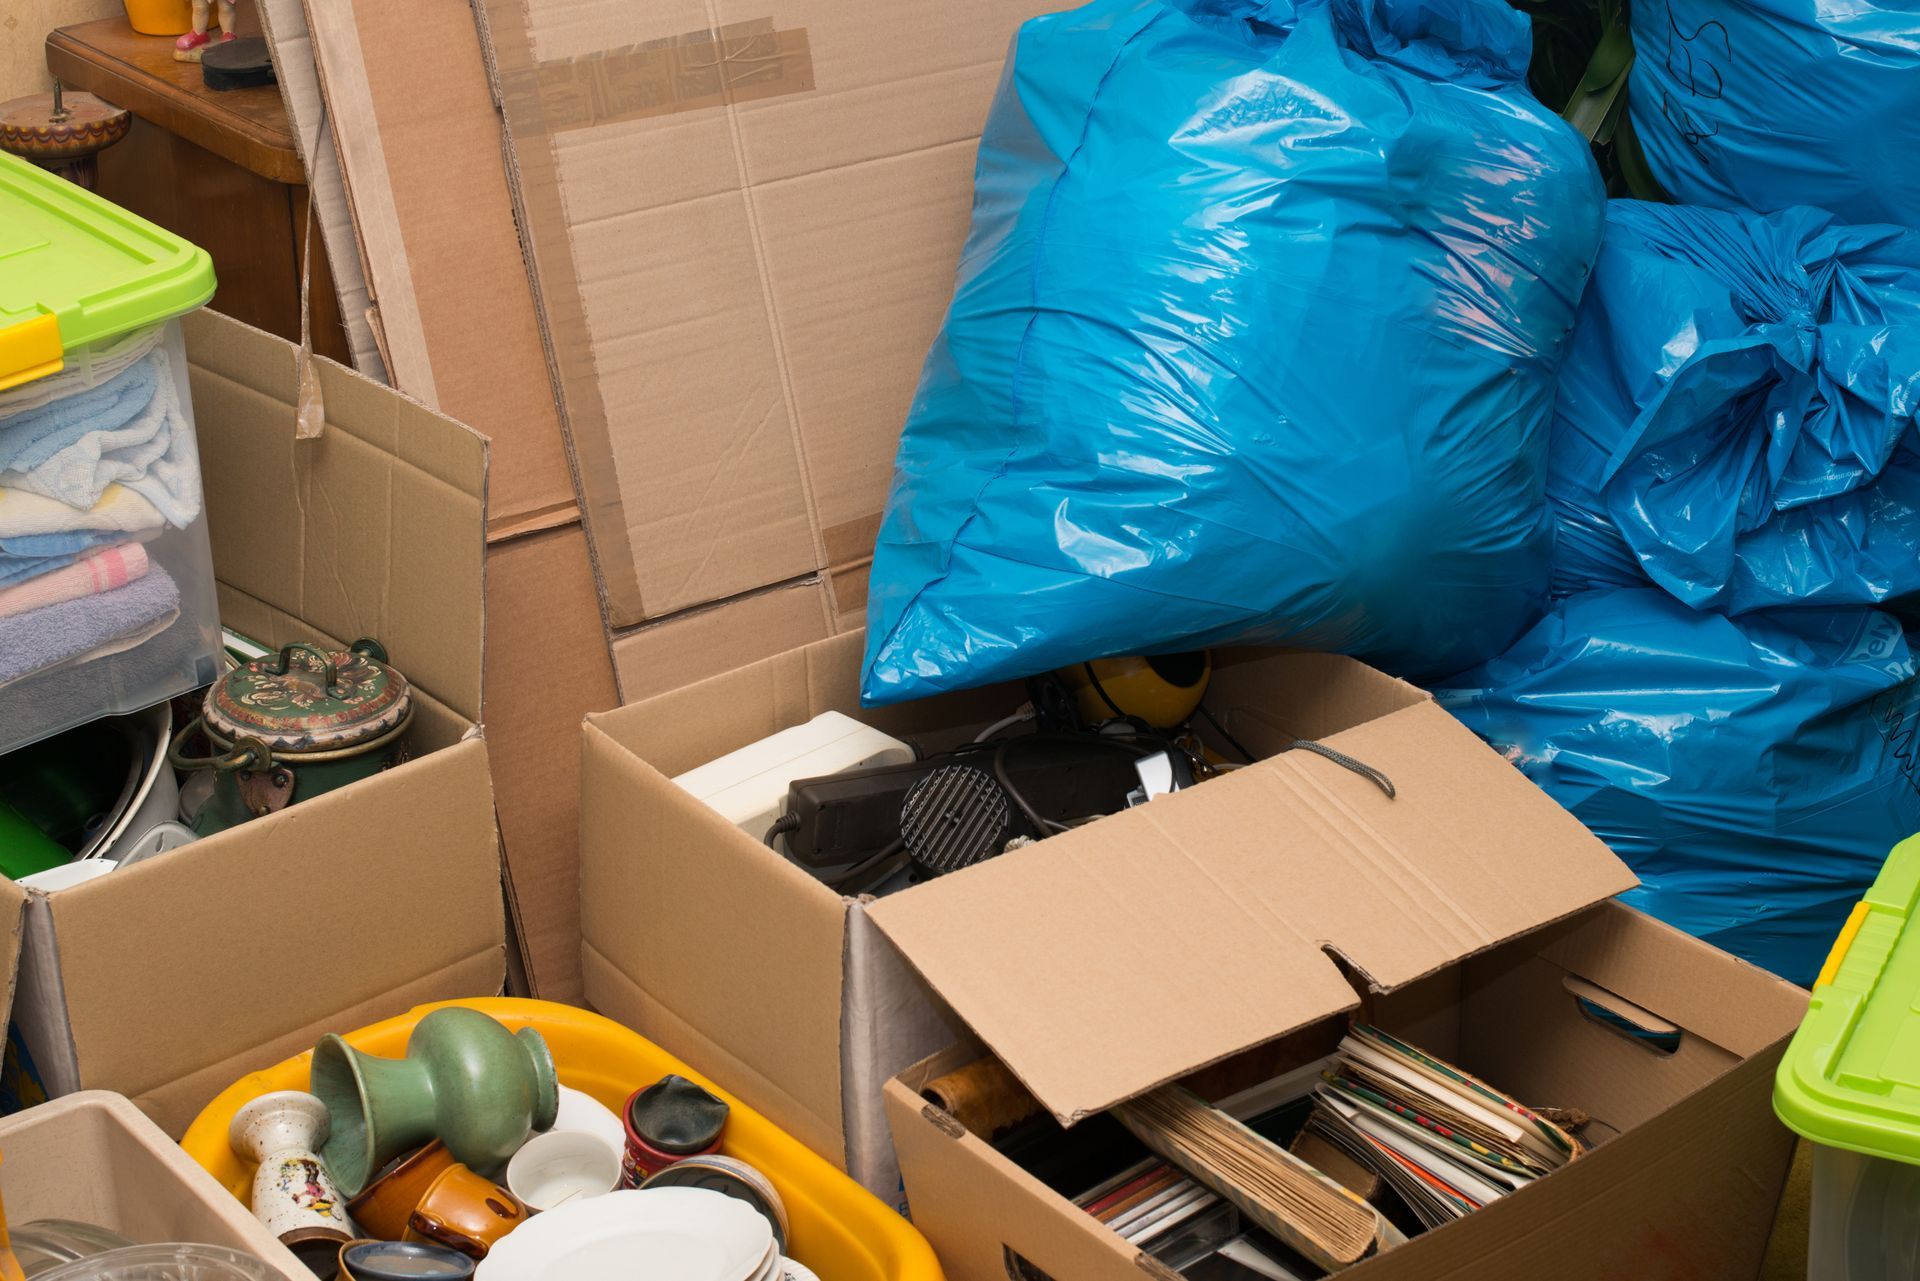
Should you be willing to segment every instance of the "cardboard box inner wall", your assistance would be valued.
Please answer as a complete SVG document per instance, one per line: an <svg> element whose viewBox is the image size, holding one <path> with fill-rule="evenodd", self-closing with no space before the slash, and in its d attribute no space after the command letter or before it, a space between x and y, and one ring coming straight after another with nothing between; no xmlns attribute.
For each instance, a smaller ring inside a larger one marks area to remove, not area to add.
<svg viewBox="0 0 1920 1281"><path fill-rule="evenodd" d="M675 787L670 777L832 708L933 749L962 742L1019 704L1025 691L1007 686L867 712L855 704L861 635L849 633L587 721L582 819L582 956L587 1000L719 1078L885 1197L898 1189L879 1093L887 1079L971 1029L995 1048L1059 1117L1070 1119L1357 1003L1348 972L1394 988L1632 886L1632 874L1566 813L1416 690L1346 658L1220 654L1207 706L1257 755L1276 753L1294 737L1321 740L1386 772L1399 790L1391 801L1370 780L1312 753L1288 752L1170 797L873 902L842 898ZM1087 975L1112 975L1152 1028L1108 1024L1106 1003L1088 1000Z"/></svg>
<svg viewBox="0 0 1920 1281"><path fill-rule="evenodd" d="M140 1244L191 1242L238 1249L267 1262L284 1281L306 1281L312 1275L250 1212L120 1095L88 1091L0 1120L0 1172L9 1222L16 1226L51 1217L101 1225Z"/></svg>
<svg viewBox="0 0 1920 1281"><path fill-rule="evenodd" d="M879 18L859 0L662 0L642 6L594 0L486 0L480 5L507 130L514 184L610 623L616 630L777 585L805 586L828 617L856 619L897 438L925 354L945 308L967 223L977 137L1010 40L1021 21L1049 7L1034 0L898 0Z"/></svg>
<svg viewBox="0 0 1920 1281"><path fill-rule="evenodd" d="M106 1087L126 1094L174 1134L233 1077L308 1047L325 1027L357 1025L427 1000L497 992L504 981L505 918L486 748L473 727L481 706L486 442L467 429L341 367L319 361L328 426L317 440L294 440L295 347L229 319L203 311L185 322L223 623L274 647L301 639L341 644L375 636L413 686L418 707L407 764L77 887L29 896L14 1019L50 1092Z"/></svg>
<svg viewBox="0 0 1920 1281"><path fill-rule="evenodd" d="M1358 1281L1446 1281L1453 1278L1750 1278L1757 1274L1792 1151L1792 1137L1771 1117L1770 1082L1785 1041L1804 1012L1806 993L1619 904L1608 903L1387 994L1359 988L1363 1016L1537 1107L1577 1107L1593 1116L1582 1137L1600 1146L1565 1168L1491 1205L1340 1274ZM1029 1173L919 1094L928 1081L981 1056L978 1045L960 1045L917 1065L887 1085L887 1101L916 1223L936 1247L950 1281L1001 1281L1016 1258L1046 1277L1122 1281L1166 1271L1069 1201ZM1215 1100L1330 1053L1348 1020L1323 1021L1188 1079L1195 1091ZM1595 989L1603 1004L1634 1019L1682 1028L1678 1047L1666 1054L1591 1015L1578 1000Z"/></svg>

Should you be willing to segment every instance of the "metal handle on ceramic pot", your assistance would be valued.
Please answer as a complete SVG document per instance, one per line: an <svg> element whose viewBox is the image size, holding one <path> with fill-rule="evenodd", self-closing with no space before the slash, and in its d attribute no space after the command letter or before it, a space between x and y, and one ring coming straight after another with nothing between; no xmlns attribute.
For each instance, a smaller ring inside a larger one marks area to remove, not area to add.
<svg viewBox="0 0 1920 1281"><path fill-rule="evenodd" d="M337 667L330 653L310 643L294 643L283 647L280 652L278 664L271 672L275 675L287 675L291 669L292 656L297 652L318 660L320 671L324 674L325 688L331 691L339 686Z"/></svg>
<svg viewBox="0 0 1920 1281"><path fill-rule="evenodd" d="M189 772L206 768L225 773L237 770L267 771L273 767L272 750L256 738L240 738L227 752L210 756L192 756L187 753L184 745L196 731L205 731L205 716L197 716L175 734L169 745L168 761L175 769Z"/></svg>

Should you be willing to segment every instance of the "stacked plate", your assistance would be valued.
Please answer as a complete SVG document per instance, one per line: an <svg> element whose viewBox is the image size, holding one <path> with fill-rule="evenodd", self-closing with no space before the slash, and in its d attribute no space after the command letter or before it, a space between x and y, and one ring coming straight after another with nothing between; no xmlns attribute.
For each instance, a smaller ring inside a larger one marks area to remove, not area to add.
<svg viewBox="0 0 1920 1281"><path fill-rule="evenodd" d="M675 1281L781 1281L786 1271L769 1221L743 1202L709 1190L693 1188L662 1188L622 1191L564 1205L534 1217L496 1244L478 1268L475 1281L631 1281L635 1278L671 1278Z"/></svg>

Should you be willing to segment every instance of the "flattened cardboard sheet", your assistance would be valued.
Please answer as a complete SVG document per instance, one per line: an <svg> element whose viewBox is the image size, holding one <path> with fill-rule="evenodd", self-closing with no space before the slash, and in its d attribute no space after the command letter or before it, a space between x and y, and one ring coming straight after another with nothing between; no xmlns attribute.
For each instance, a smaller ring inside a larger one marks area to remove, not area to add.
<svg viewBox="0 0 1920 1281"><path fill-rule="evenodd" d="M1388 991L1629 888L1636 879L1606 847L1447 714L1423 699L1323 740L1386 773L1397 787L1391 800L1371 781L1315 754L1291 752L872 904L870 914L935 989L1064 1124L1357 1004L1355 982ZM1347 664L1350 679L1394 684L1356 664Z"/></svg>
<svg viewBox="0 0 1920 1281"><path fill-rule="evenodd" d="M1043 0L894 0L882 14L860 0L664 0L639 6L606 0L482 0L522 216L610 623L616 630L826 571L857 571L871 553L898 435L925 354L945 308L967 222L977 138L1010 41L1021 20L1052 7Z"/></svg>
<svg viewBox="0 0 1920 1281"><path fill-rule="evenodd" d="M463 0L306 0L306 17L394 385L487 435L494 443L495 477L490 514L494 529L508 533L563 524L575 518L575 500L533 297L507 185L499 115L494 106L472 8Z"/></svg>
<svg viewBox="0 0 1920 1281"><path fill-rule="evenodd" d="M258 0L257 10L307 179L314 221L320 230L354 367L358 372L383 383L388 379L371 323L371 303L332 127L326 112L301 0Z"/></svg>

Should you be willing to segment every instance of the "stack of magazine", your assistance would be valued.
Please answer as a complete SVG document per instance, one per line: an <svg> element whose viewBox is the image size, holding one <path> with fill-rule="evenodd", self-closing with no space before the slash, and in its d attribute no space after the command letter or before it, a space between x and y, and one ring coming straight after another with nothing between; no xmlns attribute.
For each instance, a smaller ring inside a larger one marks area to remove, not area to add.
<svg viewBox="0 0 1920 1281"><path fill-rule="evenodd" d="M1314 1092L1315 1107L1306 1127L1385 1180L1423 1224L1432 1228L1477 1209L1572 1160L1580 1147L1565 1130L1477 1079L1377 1029L1357 1024L1341 1043L1333 1068Z"/></svg>
<svg viewBox="0 0 1920 1281"><path fill-rule="evenodd" d="M1326 1276L1406 1239L1404 1234L1437 1227L1482 1207L1578 1157L1582 1147L1567 1130L1471 1075L1370 1025L1354 1025L1333 1054L1211 1106L1178 1090L1162 1090L1115 1110L1155 1154L1072 1198L1086 1212L1171 1269L1197 1281L1299 1281ZM1337 1249L1341 1238L1320 1221L1342 1204L1319 1194L1329 1186L1374 1218L1376 1232L1358 1251ZM1313 1166L1299 1152L1341 1165Z"/></svg>

